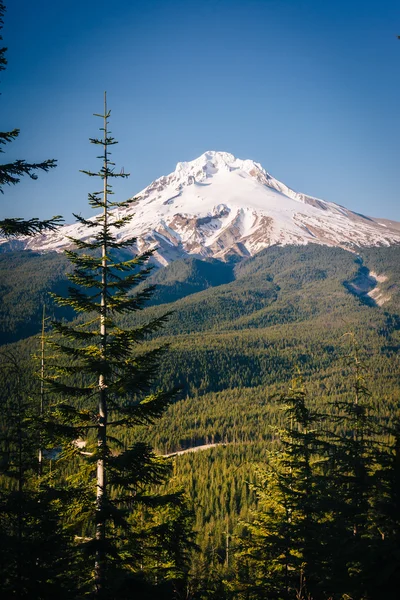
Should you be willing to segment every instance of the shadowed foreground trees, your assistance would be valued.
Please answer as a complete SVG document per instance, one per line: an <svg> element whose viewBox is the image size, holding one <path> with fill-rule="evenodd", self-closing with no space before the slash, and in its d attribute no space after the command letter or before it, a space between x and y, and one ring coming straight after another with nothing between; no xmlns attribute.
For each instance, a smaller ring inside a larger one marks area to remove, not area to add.
<svg viewBox="0 0 400 600"><path fill-rule="evenodd" d="M281 398L287 426L278 431L279 449L268 453L266 469L260 471L259 482L255 487L258 498L258 509L247 524L240 543L233 583L228 587L240 598L248 600L262 599L325 600L348 598L356 600L377 600L397 597L400 548L399 525L399 441L398 426L390 431L379 419L370 402L365 371L356 348L350 359L350 369L347 375L352 381L353 393L339 402L335 402L327 413L313 414L303 385L295 380L287 395Z"/></svg>
<svg viewBox="0 0 400 600"><path fill-rule="evenodd" d="M0 390L0 551L0 589L2 598L33 598L50 600L56 596L66 600L76 596L78 588L76 574L79 570L68 533L63 527L60 509L67 499L63 490L55 487L47 465L46 475L39 472L38 450L44 431L40 418L40 400L36 385L32 385L33 377L30 366L14 353L7 351L0 354L0 370L2 384Z"/></svg>

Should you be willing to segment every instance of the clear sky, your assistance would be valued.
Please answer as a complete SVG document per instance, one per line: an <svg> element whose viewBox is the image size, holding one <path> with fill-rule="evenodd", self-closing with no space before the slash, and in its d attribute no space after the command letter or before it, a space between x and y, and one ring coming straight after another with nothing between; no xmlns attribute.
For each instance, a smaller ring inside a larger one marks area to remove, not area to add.
<svg viewBox="0 0 400 600"><path fill-rule="evenodd" d="M4 45L8 46L8 65L1 77L1 129L21 128L20 139L8 145L2 161L23 158L32 162L56 157L59 166L52 172L6 189L0 200L0 216L47 217L59 213L72 223L72 211L88 216L87 192L93 191L93 180L78 171L96 167L96 149L87 139L96 135L99 122L91 114L102 110L103 93L106 89L111 110L111 130L120 143L113 154L117 167L131 173L131 178L116 183L116 199L122 200L135 194L156 178L174 170L177 161L192 160L207 150L222 150L260 162L268 172L296 190L341 204L360 213L400 220L399 182L400 130L400 2L396 0L202 0L36 0L5 0L7 9L3 31Z"/></svg>

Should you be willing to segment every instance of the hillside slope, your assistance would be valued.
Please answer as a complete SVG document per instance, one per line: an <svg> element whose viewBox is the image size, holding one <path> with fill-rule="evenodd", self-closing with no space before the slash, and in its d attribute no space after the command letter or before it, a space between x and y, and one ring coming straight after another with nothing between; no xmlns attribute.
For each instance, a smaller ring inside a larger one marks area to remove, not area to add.
<svg viewBox="0 0 400 600"><path fill-rule="evenodd" d="M147 348L169 343L157 373L157 382L165 389L177 384L181 389L180 397L153 426L133 428L124 434L123 441L126 446L139 439L151 443L158 453L167 454L204 444L221 444L202 452L184 454L174 459L174 476L171 487L179 483L187 492L195 509L197 537L203 559L213 569L210 546L223 557L227 522L232 533L240 531L240 521L247 518L254 503L250 482L254 479L254 465L263 465L267 450L274 442L274 427L283 423L276 398L287 391L291 378L300 371L304 379L310 405L323 413L329 403L351 397L354 387L354 370L350 356L354 349L353 334L366 370L366 381L377 415L390 425L399 417L398 401L400 388L400 247L362 249L358 255L342 249L310 244L306 246L271 247L236 264L185 258L153 273L148 282L159 286L150 306L120 324L129 327L169 311L173 312L165 329L144 344ZM20 340L8 346L28 363L29 354L38 350L39 342L23 324L36 322L37 332L40 327L40 302L49 287L65 286L63 256L54 253L43 255L23 252L13 255L13 274L2 297L3 331L11 323L18 323L13 340ZM364 269L381 277L377 281L386 300L381 306L353 289Z"/></svg>

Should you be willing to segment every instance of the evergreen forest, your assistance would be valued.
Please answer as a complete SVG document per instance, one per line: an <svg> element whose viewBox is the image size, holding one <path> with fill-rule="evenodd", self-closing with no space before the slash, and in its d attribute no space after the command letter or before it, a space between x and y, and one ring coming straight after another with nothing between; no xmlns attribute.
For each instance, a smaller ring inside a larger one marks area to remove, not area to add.
<svg viewBox="0 0 400 600"><path fill-rule="evenodd" d="M110 459L131 455L122 470L110 475L110 521L106 527L113 547L108 555L106 598L355 598L396 598L399 543L399 338L399 248L371 248L352 251L311 245L304 247L274 247L234 264L188 258L138 276L127 300L145 296L140 310L116 314L115 331L144 332L132 349L132 360L149 362L152 390L162 390L162 408L150 417L125 413L149 396L148 383L134 392L133 403L113 408L116 422L108 451ZM55 589L69 598L92 596L95 558L93 505L95 494L95 415L86 403L84 388L94 385L71 352L62 353L64 330L84 331L88 317L56 302L67 295L73 268L63 255L15 251L1 255L2 283L2 465L3 586L6 597L51 597ZM369 296L355 293L356 281L366 269L387 276L381 288L387 300L381 307ZM144 504L130 502L129 494L145 496ZM121 249L120 264L133 260ZM42 464L39 476L38 451L42 446ZM45 414L39 411L44 394Z"/></svg>

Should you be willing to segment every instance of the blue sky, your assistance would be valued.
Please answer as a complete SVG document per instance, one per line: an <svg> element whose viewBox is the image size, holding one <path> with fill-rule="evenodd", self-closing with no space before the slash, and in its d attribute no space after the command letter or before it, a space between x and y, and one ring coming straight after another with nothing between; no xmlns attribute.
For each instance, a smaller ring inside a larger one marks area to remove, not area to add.
<svg viewBox="0 0 400 600"><path fill-rule="evenodd" d="M400 5L399 1L337 0L328 3L321 0L186 0L112 0L53 1L8 0L3 31L4 44L8 47L8 66L0 78L2 129L21 128L20 138L8 146L2 161L23 158L32 162L55 157L59 165L53 172L40 175L38 181L25 180L13 188L7 188L0 201L0 216L48 217L59 213L72 223L72 211L88 216L87 193L93 190L93 181L78 171L96 167L96 150L87 140L97 134L98 121L91 114L102 110L103 90L107 90L112 115L111 128L119 143L113 155L118 168L123 167L132 177L115 185L116 198L121 200L133 195L159 176L173 171L178 161L191 160L207 150L222 150L260 162L272 175L299 191L333 201L365 214L400 220L399 181L400 131L400 39Z"/></svg>

